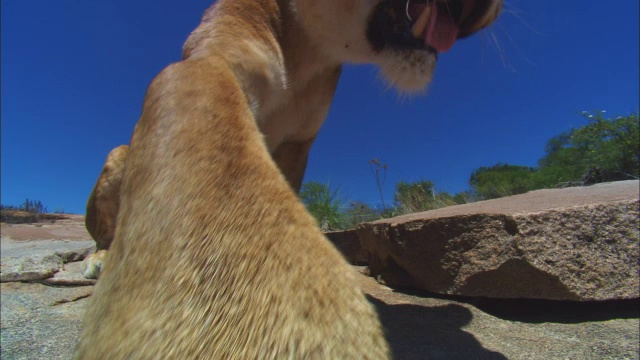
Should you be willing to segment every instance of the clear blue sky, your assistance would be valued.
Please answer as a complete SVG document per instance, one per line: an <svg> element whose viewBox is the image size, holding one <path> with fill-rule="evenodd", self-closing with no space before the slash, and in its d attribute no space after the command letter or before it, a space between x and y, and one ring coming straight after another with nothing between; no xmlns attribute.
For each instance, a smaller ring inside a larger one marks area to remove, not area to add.
<svg viewBox="0 0 640 360"><path fill-rule="evenodd" d="M367 162L374 157L389 165L384 195L390 203L396 181L433 180L439 190L454 192L465 190L471 170L501 162L535 167L548 138L585 122L577 112L605 109L611 117L639 111L639 6L637 0L595 1L573 0L510 0L495 27L456 44L451 51L441 56L428 96L404 99L388 89L371 66L346 66L332 108L311 153L306 179L327 182L340 188L343 198L378 203L377 189ZM147 85L164 66L180 59L182 43L197 24L210 0L111 0L107 1L59 0L3 0L1 4L1 121L1 199L3 204L19 204L27 197L40 200L52 210L59 208L72 213L84 213L85 202L108 152L115 146L128 143L140 111Z"/></svg>

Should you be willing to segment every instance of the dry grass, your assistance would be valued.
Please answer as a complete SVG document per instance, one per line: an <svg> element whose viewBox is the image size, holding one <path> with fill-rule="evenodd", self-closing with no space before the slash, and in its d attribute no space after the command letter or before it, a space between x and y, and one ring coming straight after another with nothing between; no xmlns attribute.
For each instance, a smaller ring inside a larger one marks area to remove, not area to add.
<svg viewBox="0 0 640 360"><path fill-rule="evenodd" d="M69 219L69 216L64 214L35 213L25 211L11 210L0 210L1 222L11 224L26 224L35 223L50 222L54 222L57 220Z"/></svg>

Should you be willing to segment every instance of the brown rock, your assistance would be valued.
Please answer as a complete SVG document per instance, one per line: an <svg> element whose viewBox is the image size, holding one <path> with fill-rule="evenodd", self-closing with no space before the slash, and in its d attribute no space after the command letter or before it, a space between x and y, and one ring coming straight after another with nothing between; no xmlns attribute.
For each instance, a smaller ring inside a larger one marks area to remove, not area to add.
<svg viewBox="0 0 640 360"><path fill-rule="evenodd" d="M533 191L527 194L457 206L358 225L357 232L363 248L370 253L369 264L371 274L388 285L413 287L439 293L472 296L588 301L593 300L630 299L639 297L639 181L626 181L578 188Z"/></svg>
<svg viewBox="0 0 640 360"><path fill-rule="evenodd" d="M352 230L325 232L325 235L336 247L351 264L367 264L367 252L362 249L360 242L355 230L353 228Z"/></svg>

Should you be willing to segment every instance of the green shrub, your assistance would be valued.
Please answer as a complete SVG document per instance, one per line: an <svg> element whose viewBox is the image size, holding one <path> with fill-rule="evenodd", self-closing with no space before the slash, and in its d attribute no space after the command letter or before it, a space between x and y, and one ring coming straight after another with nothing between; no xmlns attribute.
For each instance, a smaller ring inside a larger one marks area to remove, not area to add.
<svg viewBox="0 0 640 360"><path fill-rule="evenodd" d="M598 182L632 179L638 179L640 175L640 121L637 114L624 117L620 116L612 119L605 119L603 111L593 114L584 111L583 115L587 120L587 124L554 137L548 141L545 150L546 154L539 162L540 169L535 181L536 187L554 187L565 182L581 182L587 184Z"/></svg>
<svg viewBox="0 0 640 360"><path fill-rule="evenodd" d="M341 203L337 196L337 190L331 191L329 184L325 184L318 182L307 182L302 185L300 193L300 197L307 209L315 218L322 231L328 231L344 229L347 223L347 217L340 211Z"/></svg>

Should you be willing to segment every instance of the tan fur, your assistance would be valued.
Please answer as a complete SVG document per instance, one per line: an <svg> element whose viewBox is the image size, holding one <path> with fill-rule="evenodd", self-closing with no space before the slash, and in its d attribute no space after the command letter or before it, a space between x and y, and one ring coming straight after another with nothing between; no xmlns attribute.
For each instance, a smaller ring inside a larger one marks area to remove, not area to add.
<svg viewBox="0 0 640 360"><path fill-rule="evenodd" d="M105 250L109 248L114 237L116 219L120 205L120 191L124 170L124 166L128 151L128 146L122 145L112 150L108 155L99 178L94 187L87 203L85 221L86 227L97 245L97 252L88 256L83 262L83 275L87 278L97 278L103 267L103 261L106 254Z"/></svg>
<svg viewBox="0 0 640 360"><path fill-rule="evenodd" d="M407 63L406 56L384 51L375 54L368 48L363 26L378 0L219 0L205 15L184 46L184 60L163 70L150 85L128 152L124 146L113 150L87 204L87 226L101 251L107 248L103 271L89 306L76 355L77 359L157 359L161 358L244 359L266 358L383 359L390 355L377 316L355 283L354 272L326 239L295 195L302 181L309 150L329 108L340 73L340 64L345 61L377 62L386 73L398 73L388 80L407 90L428 84L435 59L419 53ZM101 270L104 250L87 262L87 274Z"/></svg>

